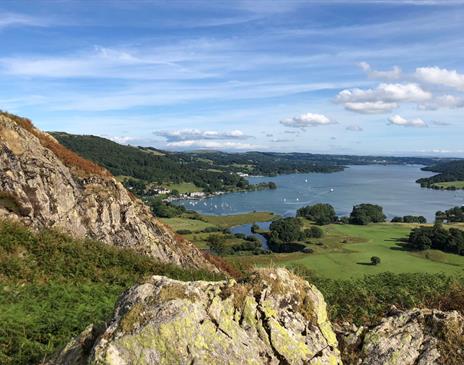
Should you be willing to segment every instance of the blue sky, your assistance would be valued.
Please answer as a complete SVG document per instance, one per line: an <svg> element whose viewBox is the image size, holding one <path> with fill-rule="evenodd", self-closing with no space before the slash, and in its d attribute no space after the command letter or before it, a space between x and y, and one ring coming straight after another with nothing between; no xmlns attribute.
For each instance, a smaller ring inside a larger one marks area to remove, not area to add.
<svg viewBox="0 0 464 365"><path fill-rule="evenodd" d="M123 143L146 145L177 150L185 149L258 150L368 154L464 156L464 1L446 0L429 1L425 0L275 1L84 1L0 1L0 108L31 118L40 129L66 131L72 133L101 135Z"/></svg>

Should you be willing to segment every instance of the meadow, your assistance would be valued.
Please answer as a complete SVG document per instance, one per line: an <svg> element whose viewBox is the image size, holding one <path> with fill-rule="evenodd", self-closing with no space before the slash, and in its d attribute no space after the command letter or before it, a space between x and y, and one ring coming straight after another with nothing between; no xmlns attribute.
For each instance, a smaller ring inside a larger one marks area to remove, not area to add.
<svg viewBox="0 0 464 365"><path fill-rule="evenodd" d="M441 182L433 184L433 186L436 186L444 189L449 188L464 189L464 181L450 181L448 182Z"/></svg>
<svg viewBox="0 0 464 365"><path fill-rule="evenodd" d="M276 254L265 256L231 256L226 258L231 262L239 267L261 266L276 265L290 267L302 267L321 277L333 279L341 279L360 278L367 275L389 272L398 274L403 273L442 273L452 275L459 274L464 276L464 257L435 250L416 252L407 251L401 245L401 239L406 238L414 225L406 224L379 223L366 226L332 224L322 227L324 231L324 238L313 240L307 246L312 248L314 252L310 254L298 252L294 253ZM380 265L371 265L370 260L371 256L378 256L381 260Z"/></svg>

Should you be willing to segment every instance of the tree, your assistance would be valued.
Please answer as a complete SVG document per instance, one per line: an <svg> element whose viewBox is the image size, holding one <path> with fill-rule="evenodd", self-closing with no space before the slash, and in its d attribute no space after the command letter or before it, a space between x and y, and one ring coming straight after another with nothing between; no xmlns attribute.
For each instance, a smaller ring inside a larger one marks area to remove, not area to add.
<svg viewBox="0 0 464 365"><path fill-rule="evenodd" d="M273 190L277 189L277 185L273 182L269 182L268 185L269 189Z"/></svg>
<svg viewBox="0 0 464 365"><path fill-rule="evenodd" d="M271 236L271 240L275 243L287 243L301 240L304 237L301 231L302 223L298 218L288 217L289 218L284 218L273 221L270 225Z"/></svg>
<svg viewBox="0 0 464 365"><path fill-rule="evenodd" d="M352 211L350 215L350 223L360 225L366 225L372 222L373 223L384 222L386 217L383 213L383 209L381 206L372 204L360 204L354 206Z"/></svg>
<svg viewBox="0 0 464 365"><path fill-rule="evenodd" d="M398 216L397 216L391 219L392 224L393 223L403 223L403 218Z"/></svg>
<svg viewBox="0 0 464 365"><path fill-rule="evenodd" d="M315 226L311 226L310 228L305 230L304 233L306 238L320 238L322 237L324 233L322 229L319 227Z"/></svg>
<svg viewBox="0 0 464 365"><path fill-rule="evenodd" d="M336 221L337 217L334 208L329 204L324 204L321 203L310 206L303 207L297 210L297 216L303 217L313 221L319 225L323 225L332 223Z"/></svg>
<svg viewBox="0 0 464 365"><path fill-rule="evenodd" d="M376 265L375 266L381 263L381 259L377 256L372 256L370 260L372 265Z"/></svg>

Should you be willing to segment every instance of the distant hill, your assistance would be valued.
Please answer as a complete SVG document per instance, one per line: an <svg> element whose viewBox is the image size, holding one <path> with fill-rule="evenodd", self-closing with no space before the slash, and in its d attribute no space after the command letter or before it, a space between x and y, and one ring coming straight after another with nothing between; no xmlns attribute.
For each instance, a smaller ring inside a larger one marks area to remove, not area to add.
<svg viewBox="0 0 464 365"><path fill-rule="evenodd" d="M63 145L85 158L105 167L116 176L127 176L149 182L168 183L192 183L204 191L232 190L246 188L248 181L237 174L260 175L271 176L280 174L316 172L327 173L343 170L346 165L383 164L418 164L429 165L438 161L438 159L411 157L357 156L345 155L330 155L303 153L252 152L236 153L229 153L217 151L171 152L161 150L151 147L138 147L119 144L104 138L88 135L75 135L59 132L50 133Z"/></svg>
<svg viewBox="0 0 464 365"><path fill-rule="evenodd" d="M436 184L445 182L449 182L464 181L464 160L455 160L451 161L440 162L423 168L424 171L429 171L438 173L439 174L426 178L417 179L417 183L419 183L424 187L432 187Z"/></svg>

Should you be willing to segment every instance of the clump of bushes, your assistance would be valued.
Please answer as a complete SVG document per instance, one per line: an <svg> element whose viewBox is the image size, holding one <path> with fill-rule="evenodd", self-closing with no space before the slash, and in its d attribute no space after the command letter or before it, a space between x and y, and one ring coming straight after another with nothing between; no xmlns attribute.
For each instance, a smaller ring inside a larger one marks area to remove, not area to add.
<svg viewBox="0 0 464 365"><path fill-rule="evenodd" d="M405 215L407 216L399 217L397 216L391 219L391 222L394 223L417 223L424 224L428 222L424 216L419 216Z"/></svg>
<svg viewBox="0 0 464 365"><path fill-rule="evenodd" d="M350 224L361 225L366 225L370 223L375 223L384 222L386 218L383 212L383 208L381 206L372 204L360 204L354 206L349 219Z"/></svg>
<svg viewBox="0 0 464 365"><path fill-rule="evenodd" d="M297 217L303 217L313 221L319 225L324 225L336 222L337 218L334 208L329 204L324 204L321 203L310 206L303 207L297 210Z"/></svg>
<svg viewBox="0 0 464 365"><path fill-rule="evenodd" d="M408 240L408 247L415 250L437 249L445 252L456 253L454 254L464 255L464 231L456 228L451 228L448 230L443 227L441 223L437 223L432 227L422 227L413 229L410 234Z"/></svg>
<svg viewBox="0 0 464 365"><path fill-rule="evenodd" d="M184 235L192 234L192 231L188 229L180 229L176 231L177 234Z"/></svg>
<svg viewBox="0 0 464 365"><path fill-rule="evenodd" d="M305 237L308 238L319 238L323 237L324 233L324 231L319 227L315 226L311 226L309 229L305 229L304 232Z"/></svg>

